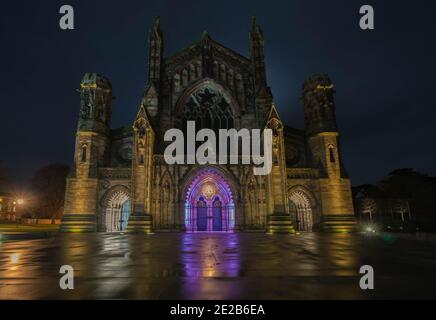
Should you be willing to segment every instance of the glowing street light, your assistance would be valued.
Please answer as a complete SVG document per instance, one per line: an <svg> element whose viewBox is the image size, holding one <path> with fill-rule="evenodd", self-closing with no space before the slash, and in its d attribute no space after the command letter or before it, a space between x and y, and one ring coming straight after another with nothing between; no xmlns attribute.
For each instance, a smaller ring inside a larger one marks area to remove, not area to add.
<svg viewBox="0 0 436 320"><path fill-rule="evenodd" d="M18 199L17 200L17 204L19 205L23 205L24 203L24 199L20 198Z"/></svg>

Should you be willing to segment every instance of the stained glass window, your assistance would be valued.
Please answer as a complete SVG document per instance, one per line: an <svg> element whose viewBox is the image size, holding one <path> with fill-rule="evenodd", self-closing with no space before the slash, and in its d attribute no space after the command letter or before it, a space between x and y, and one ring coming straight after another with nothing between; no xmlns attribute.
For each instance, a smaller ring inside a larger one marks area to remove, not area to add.
<svg viewBox="0 0 436 320"><path fill-rule="evenodd" d="M218 132L219 129L229 129L234 127L234 116L230 104L223 95L208 88L204 88L191 95L187 102L183 112L183 127L186 127L186 121L195 121L196 129L197 131L203 128L208 128Z"/></svg>

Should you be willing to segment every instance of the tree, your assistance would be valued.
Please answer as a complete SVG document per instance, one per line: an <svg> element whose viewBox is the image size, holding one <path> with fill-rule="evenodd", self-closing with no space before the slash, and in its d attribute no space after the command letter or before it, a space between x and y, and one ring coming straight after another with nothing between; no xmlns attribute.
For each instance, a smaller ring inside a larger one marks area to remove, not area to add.
<svg viewBox="0 0 436 320"><path fill-rule="evenodd" d="M36 171L30 181L31 188L35 199L33 209L37 217L42 217L55 219L62 216L64 201L66 182L66 178L69 171L69 166L62 164L51 164L40 168Z"/></svg>
<svg viewBox="0 0 436 320"><path fill-rule="evenodd" d="M410 204L410 209L416 221L423 227L429 229L436 229L436 182L435 178L418 172L408 168L394 170L384 179L379 184L380 188L391 198L398 198L407 199Z"/></svg>
<svg viewBox="0 0 436 320"><path fill-rule="evenodd" d="M436 177L432 177L409 168L401 168L391 172L383 179L375 185L366 185L358 186L353 188L353 200L357 213L367 212L373 209L371 199L376 201L377 207L377 212L382 209L382 213L386 218L386 214L392 215L392 212L404 214L410 213L412 221L420 230L427 231L436 231Z"/></svg>

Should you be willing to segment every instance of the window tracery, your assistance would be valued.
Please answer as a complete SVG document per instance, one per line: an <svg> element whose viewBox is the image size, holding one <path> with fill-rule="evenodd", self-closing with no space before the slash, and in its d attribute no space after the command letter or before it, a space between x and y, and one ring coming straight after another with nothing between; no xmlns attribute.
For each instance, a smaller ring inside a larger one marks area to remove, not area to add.
<svg viewBox="0 0 436 320"><path fill-rule="evenodd" d="M234 127L234 117L232 109L229 103L222 94L207 87L194 92L188 100L183 111L183 127L185 127L187 121L195 121L197 131L203 128L208 128L217 131L220 129L229 129Z"/></svg>

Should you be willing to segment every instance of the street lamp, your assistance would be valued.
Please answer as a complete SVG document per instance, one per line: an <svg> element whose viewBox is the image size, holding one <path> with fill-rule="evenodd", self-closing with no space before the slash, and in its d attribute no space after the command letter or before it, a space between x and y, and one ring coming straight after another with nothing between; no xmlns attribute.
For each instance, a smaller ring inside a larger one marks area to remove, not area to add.
<svg viewBox="0 0 436 320"><path fill-rule="evenodd" d="M15 215L15 220L18 227L18 219L21 218L23 206L25 202L23 198L17 198L14 202L14 207L16 208L14 213Z"/></svg>

